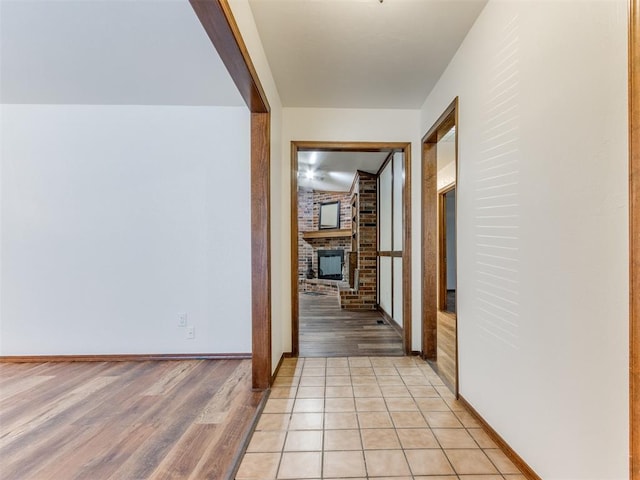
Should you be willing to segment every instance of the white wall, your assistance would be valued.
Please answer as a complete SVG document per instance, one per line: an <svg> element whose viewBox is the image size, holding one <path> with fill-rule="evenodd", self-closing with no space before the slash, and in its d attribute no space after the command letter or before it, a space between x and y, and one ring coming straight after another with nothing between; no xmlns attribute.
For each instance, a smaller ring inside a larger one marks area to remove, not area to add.
<svg viewBox="0 0 640 480"><path fill-rule="evenodd" d="M423 107L421 132L426 132L455 96L459 96L458 269L458 315L460 392L543 479L628 479L628 256L626 24L626 2L622 0L558 2L489 2Z"/></svg>
<svg viewBox="0 0 640 480"><path fill-rule="evenodd" d="M271 250L272 350L272 372L275 371L283 353L291 351L290 332L291 307L290 268L290 241L289 230L290 200L288 187L290 167L284 168L280 161L282 154L282 109L279 94L262 45L248 0L229 0L234 17L270 105L271 122L270 126L271 142Z"/></svg>
<svg viewBox="0 0 640 480"><path fill-rule="evenodd" d="M73 106L3 105L1 129L1 266L0 354L4 355L241 352L251 352L250 287L250 241L249 116L246 107ZM195 339L187 341L185 329L177 326L177 313L187 312L189 324L195 326Z"/></svg>
<svg viewBox="0 0 640 480"><path fill-rule="evenodd" d="M290 253L290 201L290 161L289 150L291 141L356 141L379 142L411 142L412 188L412 205L420 205L420 134L419 130L420 118L420 110L350 109L295 108L283 108L281 167L284 179L281 186L283 194L283 234L283 249ZM421 335L420 325L421 309L420 287L421 283L421 272L419 248L420 242L420 212L418 208L412 208L412 283L413 287L412 304L412 348L417 351L420 347ZM285 349L290 348L291 324L289 316L282 325L285 338ZM290 263L287 258L286 265L281 281L289 284ZM283 300L290 304L290 297Z"/></svg>

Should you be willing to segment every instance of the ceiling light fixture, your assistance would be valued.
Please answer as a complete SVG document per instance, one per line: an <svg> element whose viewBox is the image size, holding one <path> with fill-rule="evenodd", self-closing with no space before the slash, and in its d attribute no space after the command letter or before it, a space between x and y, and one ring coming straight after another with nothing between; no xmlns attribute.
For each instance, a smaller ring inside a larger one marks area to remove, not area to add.
<svg viewBox="0 0 640 480"><path fill-rule="evenodd" d="M306 177L308 180L312 180L314 177L314 172L310 170L309 169L306 173Z"/></svg>

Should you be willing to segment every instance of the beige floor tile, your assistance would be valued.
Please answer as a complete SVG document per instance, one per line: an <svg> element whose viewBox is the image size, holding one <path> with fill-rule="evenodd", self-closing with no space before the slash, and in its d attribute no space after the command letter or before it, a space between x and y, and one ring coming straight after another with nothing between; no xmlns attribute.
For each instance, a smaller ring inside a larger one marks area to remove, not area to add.
<svg viewBox="0 0 640 480"><path fill-rule="evenodd" d="M322 376L322 377L326 375L326 368L322 367L307 367L306 364L302 371L302 376L303 378L307 376Z"/></svg>
<svg viewBox="0 0 640 480"><path fill-rule="evenodd" d="M457 474L497 474L498 472L487 456L480 449L456 449L458 450L445 449L446 454L455 470Z"/></svg>
<svg viewBox="0 0 640 480"><path fill-rule="evenodd" d="M289 377L291 376L282 376L278 375L278 376L274 381L273 386L275 387L292 386L298 385L300 378L299 376Z"/></svg>
<svg viewBox="0 0 640 480"><path fill-rule="evenodd" d="M385 398L386 405L389 411L418 411L418 408L415 402L412 398L394 397L389 398Z"/></svg>
<svg viewBox="0 0 640 480"><path fill-rule="evenodd" d="M380 388L384 397L409 397L411 396L408 389L403 385L381 385Z"/></svg>
<svg viewBox="0 0 640 480"><path fill-rule="evenodd" d="M428 423L431 428L463 428L462 424L459 421L455 415L451 412L424 412L424 415Z"/></svg>
<svg viewBox="0 0 640 480"><path fill-rule="evenodd" d="M440 399L438 393L432 386L420 385L409 385L407 388L412 396L416 398L433 398Z"/></svg>
<svg viewBox="0 0 640 480"><path fill-rule="evenodd" d="M412 367L416 365L414 359L410 357L393 357L392 360L393 365L399 367Z"/></svg>
<svg viewBox="0 0 640 480"><path fill-rule="evenodd" d="M323 357L319 357L315 358L305 358L304 361L304 366L307 367L322 367L326 366L327 362L327 358Z"/></svg>
<svg viewBox="0 0 640 480"><path fill-rule="evenodd" d="M396 375L397 376L378 376L377 379L377 383L380 385L404 385L404 382L403 382L401 377Z"/></svg>
<svg viewBox="0 0 640 480"><path fill-rule="evenodd" d="M290 416L289 414L270 414L262 413L262 414L256 428L257 431L266 430L286 430L288 426L289 422Z"/></svg>
<svg viewBox="0 0 640 480"><path fill-rule="evenodd" d="M393 366L393 358L391 357L370 357L370 362L372 366L377 367L375 366L382 367L389 367Z"/></svg>
<svg viewBox="0 0 640 480"><path fill-rule="evenodd" d="M324 386L325 384L325 377L323 376L305 376L300 378L299 386Z"/></svg>
<svg viewBox="0 0 640 480"><path fill-rule="evenodd" d="M322 452L286 452L282 454L282 458L277 478L280 479L313 479L321 477L321 472Z"/></svg>
<svg viewBox="0 0 640 480"><path fill-rule="evenodd" d="M413 480L458 480L458 476L452 475L437 475L435 476L415 476L414 475Z"/></svg>
<svg viewBox="0 0 640 480"><path fill-rule="evenodd" d="M396 476L392 477L370 477L371 479L380 480L413 480L413 477L409 476L403 476L397 477L399 476Z"/></svg>
<svg viewBox="0 0 640 480"><path fill-rule="evenodd" d="M451 411L445 401L440 398L416 398L416 403L419 409L424 412L437 411L444 411L446 412Z"/></svg>
<svg viewBox="0 0 640 480"><path fill-rule="evenodd" d="M349 386L352 384L351 377L349 376L327 376L326 379L326 385L329 386Z"/></svg>
<svg viewBox="0 0 640 480"><path fill-rule="evenodd" d="M287 387L272 387L269 397L271 399L276 399L295 398L297 391L297 386L291 386Z"/></svg>
<svg viewBox="0 0 640 480"><path fill-rule="evenodd" d="M443 385L441 386L440 386L433 384L436 389L442 398L447 399L455 399L455 397L451 390L447 387Z"/></svg>
<svg viewBox="0 0 640 480"><path fill-rule="evenodd" d="M356 398L355 401L357 411L387 411L387 407L383 398Z"/></svg>
<svg viewBox="0 0 640 480"><path fill-rule="evenodd" d="M353 397L353 388L350 386L327 386L326 389L325 397L328 398Z"/></svg>
<svg viewBox="0 0 640 480"><path fill-rule="evenodd" d="M265 413L287 413L291 412L293 408L294 400L292 399L272 399L270 398L267 402L263 411Z"/></svg>
<svg viewBox="0 0 640 480"><path fill-rule="evenodd" d="M371 362L369 358L367 357L350 357L348 358L349 366L352 367L371 367Z"/></svg>
<svg viewBox="0 0 640 480"><path fill-rule="evenodd" d="M394 424L396 428L414 428L418 427L420 428L427 427L427 424L424 419L420 412L391 412L391 416Z"/></svg>
<svg viewBox="0 0 640 480"><path fill-rule="evenodd" d="M415 475L447 475L455 473L446 457L442 451L438 449L423 449L419 450L408 450L405 452L412 472Z"/></svg>
<svg viewBox="0 0 640 480"><path fill-rule="evenodd" d="M236 475L236 480L268 480L275 479L279 461L280 459L280 453L246 453Z"/></svg>
<svg viewBox="0 0 640 480"><path fill-rule="evenodd" d="M395 367L384 367L374 366L374 371L375 375L380 376L399 376L399 375Z"/></svg>
<svg viewBox="0 0 640 480"><path fill-rule="evenodd" d="M323 431L309 430L302 430L298 431L292 431L288 432L285 444L284 445L284 451L321 451L323 447Z"/></svg>
<svg viewBox="0 0 640 480"><path fill-rule="evenodd" d="M304 413L323 412L325 400L322 398L308 399L310 398L298 398L295 402L293 409L293 413Z"/></svg>
<svg viewBox="0 0 640 480"><path fill-rule="evenodd" d="M321 398L325 396L325 387L319 386L313 387L299 387L296 397L299 398ZM270 398L273 396L272 394Z"/></svg>
<svg viewBox="0 0 640 480"><path fill-rule="evenodd" d="M325 411L330 412L355 412L355 404L353 398L327 398L325 401Z"/></svg>
<svg viewBox="0 0 640 480"><path fill-rule="evenodd" d="M358 422L357 417L355 413L345 413L329 412L325 414L325 430L338 429L358 429Z"/></svg>
<svg viewBox="0 0 640 480"><path fill-rule="evenodd" d="M525 476L521 474L513 474L515 475L509 474L505 474L504 477L504 479L509 480L527 480Z"/></svg>
<svg viewBox="0 0 640 480"><path fill-rule="evenodd" d="M400 444L395 429L366 429L361 431L362 437L362 443L365 450L383 449L387 450L400 449Z"/></svg>
<svg viewBox="0 0 640 480"><path fill-rule="evenodd" d="M256 431L252 436L251 440L247 449L247 452L261 453L274 452L281 452L284 444L286 433L285 431Z"/></svg>
<svg viewBox="0 0 640 480"><path fill-rule="evenodd" d="M401 444L404 449L420 449L439 448L439 445L430 429L424 428L416 428L414 429L397 429L396 432L398 434Z"/></svg>
<svg viewBox="0 0 640 480"><path fill-rule="evenodd" d="M387 412L358 412L358 419L361 429L374 428L393 428L393 424L391 418Z"/></svg>
<svg viewBox="0 0 640 480"><path fill-rule="evenodd" d="M354 396L358 398L369 397L382 397L382 391L378 385L353 385Z"/></svg>
<svg viewBox="0 0 640 480"><path fill-rule="evenodd" d="M513 463L501 450L497 449L488 449L483 451L490 459L498 469L500 473L507 474L521 474L520 470L516 467Z"/></svg>
<svg viewBox="0 0 640 480"><path fill-rule="evenodd" d="M353 477L361 477L366 474L364 459L362 451L330 451L324 453L324 461L323 476L328 477L342 477L346 478Z"/></svg>
<svg viewBox="0 0 640 480"><path fill-rule="evenodd" d="M341 450L362 450L362 445L360 433L360 430L352 429L354 430L326 430L324 436L324 451Z"/></svg>
<svg viewBox="0 0 640 480"><path fill-rule="evenodd" d="M481 426L477 419L472 415L468 412L464 411L455 411L454 413L465 427L470 428L477 428L481 427Z"/></svg>
<svg viewBox="0 0 640 480"><path fill-rule="evenodd" d="M377 377L373 376L356 376L351 378L352 383L355 387L355 385L377 385Z"/></svg>
<svg viewBox="0 0 640 480"><path fill-rule="evenodd" d="M452 428L450 429L433 429L433 432L442 448L446 449L469 448L480 448L471 436L465 429Z"/></svg>
<svg viewBox="0 0 640 480"><path fill-rule="evenodd" d="M372 367L351 367L350 369L352 377L357 376L372 376L374 375L374 371Z"/></svg>
<svg viewBox="0 0 640 480"><path fill-rule="evenodd" d="M458 478L461 480L502 480L505 478L501 475L460 475ZM525 480L524 478L521 480Z"/></svg>
<svg viewBox="0 0 640 480"><path fill-rule="evenodd" d="M339 357L337 358L328 358L326 362L326 366L329 368L330 367L348 367L348 359L345 357Z"/></svg>
<svg viewBox="0 0 640 480"><path fill-rule="evenodd" d="M499 447L497 445L482 428L471 428L467 430L481 448L486 449L494 449Z"/></svg>
<svg viewBox="0 0 640 480"><path fill-rule="evenodd" d="M406 375L401 377L405 385L412 386L430 386L429 382L425 379L424 375Z"/></svg>
<svg viewBox="0 0 640 480"><path fill-rule="evenodd" d="M398 366L397 369L398 373L403 377L407 376L411 376L420 375L421 373L417 366Z"/></svg>
<svg viewBox="0 0 640 480"><path fill-rule="evenodd" d="M348 367L327 367L326 375L329 376L348 376L350 375L350 371Z"/></svg>
<svg viewBox="0 0 640 480"><path fill-rule="evenodd" d="M467 411L466 407L463 405L461 401L454 399L447 399L446 402L449 407L452 411Z"/></svg>
<svg viewBox="0 0 640 480"><path fill-rule="evenodd" d="M402 450L370 450L365 452L365 457L367 469L369 477L392 476L410 475L410 470Z"/></svg>
<svg viewBox="0 0 640 480"><path fill-rule="evenodd" d="M292 413L289 425L289 430L317 430L323 428L323 413Z"/></svg>

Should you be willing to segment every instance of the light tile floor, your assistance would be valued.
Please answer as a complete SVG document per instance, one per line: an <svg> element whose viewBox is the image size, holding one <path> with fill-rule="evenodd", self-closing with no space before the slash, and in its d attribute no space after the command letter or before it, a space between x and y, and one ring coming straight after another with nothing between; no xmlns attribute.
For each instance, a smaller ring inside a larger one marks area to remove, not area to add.
<svg viewBox="0 0 640 480"><path fill-rule="evenodd" d="M525 480L519 471L482 429L473 416L460 405L427 363L416 357L351 357L347 358L313 358L285 359L237 474L236 480L314 479L391 480Z"/></svg>

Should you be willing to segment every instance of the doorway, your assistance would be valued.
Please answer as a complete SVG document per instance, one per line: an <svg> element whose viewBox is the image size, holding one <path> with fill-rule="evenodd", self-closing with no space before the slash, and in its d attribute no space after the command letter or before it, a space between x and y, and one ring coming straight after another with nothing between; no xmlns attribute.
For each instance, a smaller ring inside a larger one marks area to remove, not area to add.
<svg viewBox="0 0 640 480"><path fill-rule="evenodd" d="M325 347L335 343L325 355L341 356L387 354L384 336L397 338L395 354L411 353L410 229L410 143L328 142L292 142L291 157L291 205L292 355L322 355L318 349L313 349L314 343L324 343ZM380 172L396 167L393 195L385 196L395 213L396 239L397 250L379 251L379 213L384 207L378 203L378 187ZM380 297L380 275L381 253L385 260L392 260L396 269L394 307L391 311L382 311ZM328 167L318 168L318 161L366 157L377 157L377 166L356 163L354 172L346 174L344 167L333 172ZM349 341L350 325L372 340L358 336L358 342ZM320 228L319 220L322 209L324 222L331 221L331 228ZM329 266L336 277L327 279L326 270ZM389 327L377 338L376 331L383 331L382 327ZM342 180L342 187L336 188L336 180ZM331 263L325 259L328 254L335 259ZM309 335L317 335L310 342ZM338 219L333 218L337 209Z"/></svg>
<svg viewBox="0 0 640 480"><path fill-rule="evenodd" d="M423 138L422 203L422 263L423 273L422 296L422 347L424 359L428 361L444 382L457 397L458 393L457 289L456 222L456 191L458 166L457 97L440 117Z"/></svg>

